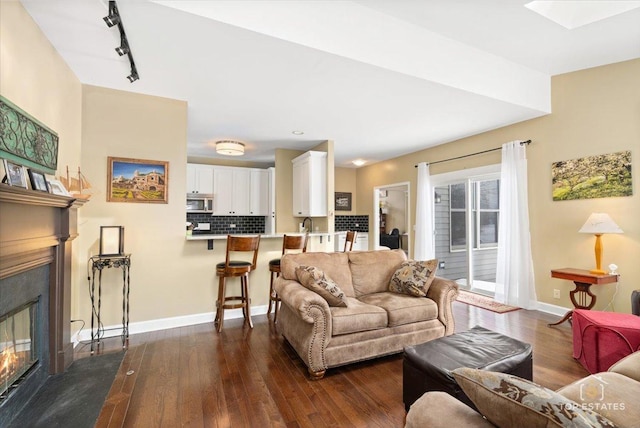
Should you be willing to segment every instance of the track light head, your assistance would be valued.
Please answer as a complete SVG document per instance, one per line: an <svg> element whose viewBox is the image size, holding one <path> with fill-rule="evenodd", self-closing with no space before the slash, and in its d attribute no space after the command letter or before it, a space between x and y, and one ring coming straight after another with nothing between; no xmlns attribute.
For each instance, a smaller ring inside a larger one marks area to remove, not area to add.
<svg viewBox="0 0 640 428"><path fill-rule="evenodd" d="M115 49L119 56L122 56L127 54L131 51L126 43L123 43L123 44Z"/></svg>
<svg viewBox="0 0 640 428"><path fill-rule="evenodd" d="M130 83L132 83L139 79L139 76L137 72L136 71L132 71L131 74L126 78L128 79Z"/></svg>
<svg viewBox="0 0 640 428"><path fill-rule="evenodd" d="M121 21L119 15L110 13L109 15L103 18L103 19L108 27L110 28L120 23Z"/></svg>

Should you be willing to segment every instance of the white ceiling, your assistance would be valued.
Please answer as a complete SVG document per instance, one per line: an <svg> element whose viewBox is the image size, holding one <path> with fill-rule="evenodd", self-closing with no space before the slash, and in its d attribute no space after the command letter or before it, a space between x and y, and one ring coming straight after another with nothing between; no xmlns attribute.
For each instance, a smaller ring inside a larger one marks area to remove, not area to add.
<svg viewBox="0 0 640 428"><path fill-rule="evenodd" d="M425 0L288 1L120 0L118 6L141 80L128 83L129 63L113 51L119 44L118 30L106 26L102 19L107 13L107 0L22 0L22 3L82 83L188 101L188 155L217 157L211 141L234 138L247 144L245 160L273 163L275 148L306 150L325 140L335 140L336 166L351 166L350 161L362 157L368 164L550 113L550 76L640 57L640 8L571 30L565 28L524 7L528 0ZM293 130L305 131L303 136L292 135Z"/></svg>

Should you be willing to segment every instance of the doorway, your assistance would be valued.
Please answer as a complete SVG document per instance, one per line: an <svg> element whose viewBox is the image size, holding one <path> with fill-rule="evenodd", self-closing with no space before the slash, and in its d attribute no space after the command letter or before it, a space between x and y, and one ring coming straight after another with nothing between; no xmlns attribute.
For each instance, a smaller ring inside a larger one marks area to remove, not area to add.
<svg viewBox="0 0 640 428"><path fill-rule="evenodd" d="M374 214L373 219L373 236L374 249L402 249L408 256L410 245L410 187L410 182L403 182L375 187L373 191Z"/></svg>

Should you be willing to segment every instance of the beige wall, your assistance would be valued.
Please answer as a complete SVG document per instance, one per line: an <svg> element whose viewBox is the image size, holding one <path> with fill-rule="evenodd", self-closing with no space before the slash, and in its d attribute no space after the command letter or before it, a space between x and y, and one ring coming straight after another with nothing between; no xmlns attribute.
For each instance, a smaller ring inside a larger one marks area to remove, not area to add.
<svg viewBox="0 0 640 428"><path fill-rule="evenodd" d="M497 147L507 141L532 139L533 143L527 148L529 187L530 225L537 292L539 301L571 308L568 294L574 287L570 282L550 278L550 270L554 268L571 267L589 269L594 267L594 237L577 232L591 212L608 212L625 232L623 235L607 235L603 237L605 252L602 264L616 263L622 276L618 293L614 300L615 311L630 312L630 292L640 285L640 220L640 181L638 169L640 154L640 59L629 61L552 77L552 114L457 141L430 149L358 169L357 178L358 206L364 208L362 214L372 205L372 187L404 181L411 181L411 212L415 214L416 161L434 161ZM626 197L554 202L551 197L551 163L557 161L613 152L632 150L634 196ZM461 160L433 165L430 174L435 174L496 163L500 163L500 151ZM615 286L591 287L598 298L596 309L603 309L615 293ZM554 288L560 289L562 298L558 300L552 297Z"/></svg>
<svg viewBox="0 0 640 428"><path fill-rule="evenodd" d="M82 87L79 81L20 3L1 1L0 6L0 94L56 132L59 138L58 167L57 175L66 173L67 166L74 172L80 164L81 140L81 119Z"/></svg>
<svg viewBox="0 0 640 428"><path fill-rule="evenodd" d="M349 168L337 167L335 170L335 192L347 192L352 194L352 211L341 211L337 212L337 215L358 215L357 202L357 195L356 176L357 170L354 168Z"/></svg>

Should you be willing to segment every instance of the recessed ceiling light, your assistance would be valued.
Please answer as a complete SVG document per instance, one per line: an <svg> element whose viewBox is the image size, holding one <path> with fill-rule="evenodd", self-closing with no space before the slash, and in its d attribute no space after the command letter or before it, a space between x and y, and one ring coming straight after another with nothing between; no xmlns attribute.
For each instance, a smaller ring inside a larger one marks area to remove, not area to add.
<svg viewBox="0 0 640 428"><path fill-rule="evenodd" d="M303 135L304 133L303 131L295 130L291 132L293 133L291 134L298 135Z"/></svg>
<svg viewBox="0 0 640 428"><path fill-rule="evenodd" d="M366 161L361 159L357 159L357 160L352 161L353 164L357 166L361 166L365 164L366 162Z"/></svg>
<svg viewBox="0 0 640 428"><path fill-rule="evenodd" d="M545 0L542 1L536 0L523 5L533 11L547 18L568 29L573 29L623 13L631 10L640 7L640 1L604 1L594 0L590 1L580 0L567 1Z"/></svg>

